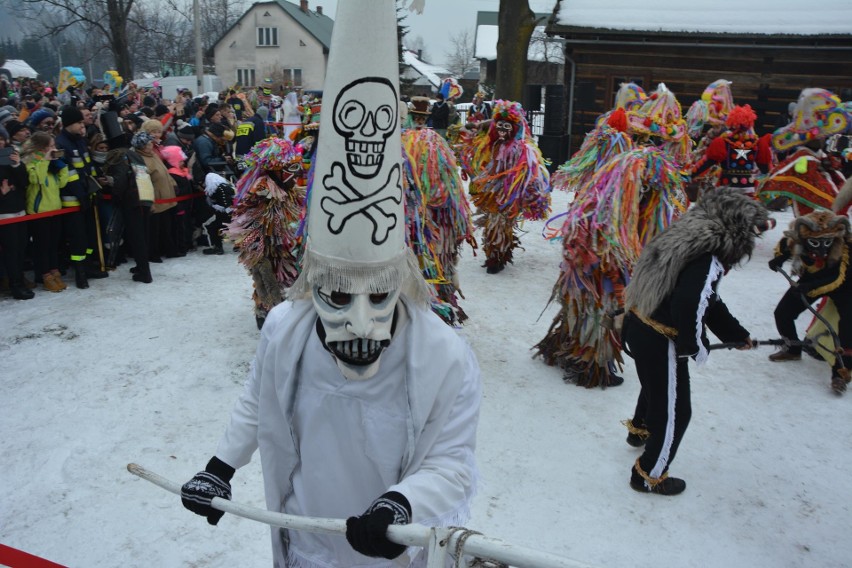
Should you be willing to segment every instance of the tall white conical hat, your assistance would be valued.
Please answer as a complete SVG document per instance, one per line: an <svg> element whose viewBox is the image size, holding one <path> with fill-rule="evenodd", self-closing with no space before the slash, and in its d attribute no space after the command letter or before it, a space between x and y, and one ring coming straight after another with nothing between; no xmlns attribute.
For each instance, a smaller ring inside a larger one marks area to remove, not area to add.
<svg viewBox="0 0 852 568"><path fill-rule="evenodd" d="M379 293L406 287L425 288L414 258L405 242L402 158L400 131L396 9L394 0L346 0L338 3L323 93L323 115L312 181L308 197L307 236L301 275L290 291L291 298L310 293L313 286L350 293Z"/></svg>

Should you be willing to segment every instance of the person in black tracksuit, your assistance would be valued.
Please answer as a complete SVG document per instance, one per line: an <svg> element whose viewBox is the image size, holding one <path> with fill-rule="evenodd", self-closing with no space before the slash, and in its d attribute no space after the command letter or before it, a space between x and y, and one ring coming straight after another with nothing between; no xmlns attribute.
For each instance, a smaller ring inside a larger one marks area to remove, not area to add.
<svg viewBox="0 0 852 568"><path fill-rule="evenodd" d="M628 423L628 443L637 447L644 445L644 453L634 462L629 485L636 491L664 495L677 495L686 489L685 481L667 475L691 418L691 394L688 362L691 357L703 365L708 355L707 327L724 342L739 343L744 350L753 346L748 332L729 311L717 292L719 281L726 272L752 252L755 234L773 225L764 207L736 190L725 189L708 193L680 219L650 242L643 250L625 294L626 315L622 332L627 351L633 358L641 386L633 418Z"/></svg>
<svg viewBox="0 0 852 568"><path fill-rule="evenodd" d="M649 477L659 479L667 470L674 458L691 417L690 379L688 361L692 357L701 363L706 356L707 339L706 326L723 341L745 343L749 342L749 332L732 316L716 290L724 269L719 265L714 265L714 258L709 252L690 262L679 275L677 286L650 318L641 318L633 312L627 316L631 321L626 327L625 340L634 359L641 386L632 424L643 426L649 433L644 452L636 462ZM645 485L641 474L634 468L631 484ZM710 288L705 292L706 282L711 282ZM707 301L706 310L700 306Z"/></svg>

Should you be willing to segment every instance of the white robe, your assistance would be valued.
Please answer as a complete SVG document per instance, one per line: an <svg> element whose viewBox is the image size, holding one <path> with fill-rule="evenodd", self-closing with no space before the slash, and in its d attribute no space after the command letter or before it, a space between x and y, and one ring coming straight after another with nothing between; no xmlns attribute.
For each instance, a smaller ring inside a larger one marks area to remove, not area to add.
<svg viewBox="0 0 852 568"><path fill-rule="evenodd" d="M390 490L404 494L412 506L412 521L429 526L460 525L467 521L478 477L474 454L481 390L479 370L474 354L467 343L430 311L406 301L408 319L382 356L378 373L367 381L346 381L315 333L316 313L310 300L280 303L267 316L250 375L215 455L236 469L248 463L259 447L268 510L311 516L345 518L363 513L376 498ZM415 548L394 561L366 557L353 551L343 536L311 534L272 528L274 567L387 567L422 563L423 555Z"/></svg>

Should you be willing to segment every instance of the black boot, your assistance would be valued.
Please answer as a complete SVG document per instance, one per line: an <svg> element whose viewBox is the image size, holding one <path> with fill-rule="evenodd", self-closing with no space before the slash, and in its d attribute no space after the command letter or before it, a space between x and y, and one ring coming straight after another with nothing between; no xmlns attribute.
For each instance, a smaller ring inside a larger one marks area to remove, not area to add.
<svg viewBox="0 0 852 568"><path fill-rule="evenodd" d="M99 262L95 260L94 262L90 262L87 264L86 271L87 278L92 279L98 279L107 278L110 274L104 270L100 270Z"/></svg>
<svg viewBox="0 0 852 568"><path fill-rule="evenodd" d="M223 248L221 243L213 246L209 248L207 248L202 251L204 255L223 255L224 253Z"/></svg>
<svg viewBox="0 0 852 568"><path fill-rule="evenodd" d="M630 483L631 488L638 492L667 496L673 496L681 493L686 489L686 484L684 480L678 478L670 477L664 474L661 478L653 479L642 474L637 462L632 469Z"/></svg>
<svg viewBox="0 0 852 568"><path fill-rule="evenodd" d="M144 283L152 283L153 280L149 270L146 271L138 270L133 274L132 278L134 281Z"/></svg>
<svg viewBox="0 0 852 568"><path fill-rule="evenodd" d="M84 289L89 288L89 285L86 272L86 269L82 261L74 261L75 282L77 289Z"/></svg>
<svg viewBox="0 0 852 568"><path fill-rule="evenodd" d="M14 298L20 300L28 300L33 298L34 294L32 290L22 283L14 283L10 285L10 291L13 297Z"/></svg>

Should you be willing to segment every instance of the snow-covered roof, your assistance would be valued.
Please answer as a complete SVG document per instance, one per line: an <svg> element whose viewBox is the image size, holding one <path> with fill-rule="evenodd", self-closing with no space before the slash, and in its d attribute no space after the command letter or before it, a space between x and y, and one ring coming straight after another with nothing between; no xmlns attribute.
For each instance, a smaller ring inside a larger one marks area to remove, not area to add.
<svg viewBox="0 0 852 568"><path fill-rule="evenodd" d="M537 26L534 31L528 50L528 61L545 61L557 63L564 63L564 54L560 43L539 41L544 37L545 26ZM476 59L495 60L497 56L498 25L477 25L474 56Z"/></svg>
<svg viewBox="0 0 852 568"><path fill-rule="evenodd" d="M403 62L429 81L435 88L440 87L442 80L441 75L448 76L451 74L448 70L442 67L426 63L417 58L416 54L406 49L403 53Z"/></svg>
<svg viewBox="0 0 852 568"><path fill-rule="evenodd" d="M7 59L4 64L0 66L8 70L13 78L23 77L28 78L37 78L38 74L32 67L23 60L15 59Z"/></svg>
<svg viewBox="0 0 852 568"><path fill-rule="evenodd" d="M631 0L562 0L557 20L557 25L564 26L619 30L635 30L658 32L717 33L770 35L782 34L807 35L852 34L852 0L822 0L816 4L799 0L752 0L745 2L741 0L658 0L642 3Z"/></svg>

